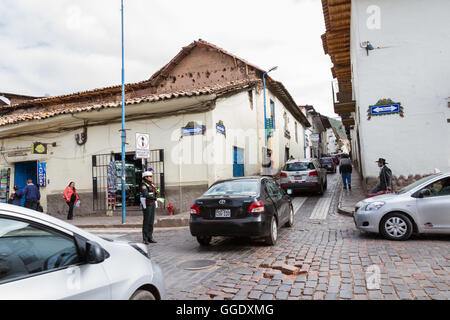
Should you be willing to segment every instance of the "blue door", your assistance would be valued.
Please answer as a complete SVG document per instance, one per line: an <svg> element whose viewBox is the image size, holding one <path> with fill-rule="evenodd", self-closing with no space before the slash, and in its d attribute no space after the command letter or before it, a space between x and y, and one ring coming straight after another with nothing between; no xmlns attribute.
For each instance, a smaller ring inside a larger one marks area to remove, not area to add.
<svg viewBox="0 0 450 320"><path fill-rule="evenodd" d="M32 179L33 184L37 185L37 161L33 161L29 162L19 162L15 164L14 185L19 187L19 190L21 190L26 186L26 182L28 178ZM21 205L23 206L25 201L25 197L22 197Z"/></svg>
<svg viewBox="0 0 450 320"><path fill-rule="evenodd" d="M234 147L234 151L233 158L234 159L233 166L233 177L243 177L244 175L244 149L236 147Z"/></svg>

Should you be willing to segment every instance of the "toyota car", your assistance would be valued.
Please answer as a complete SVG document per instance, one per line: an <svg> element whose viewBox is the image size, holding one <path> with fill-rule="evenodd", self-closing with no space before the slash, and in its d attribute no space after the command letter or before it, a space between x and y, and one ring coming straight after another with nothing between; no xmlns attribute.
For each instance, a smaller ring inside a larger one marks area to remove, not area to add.
<svg viewBox="0 0 450 320"><path fill-rule="evenodd" d="M209 245L213 236L238 237L248 237L263 238L268 245L275 245L278 237L278 229L284 225L291 227L294 222L293 206L290 198L281 188L275 180L270 177L248 177L219 181L214 184L199 198L195 201L190 210L190 231L192 236L196 237L200 245Z"/></svg>

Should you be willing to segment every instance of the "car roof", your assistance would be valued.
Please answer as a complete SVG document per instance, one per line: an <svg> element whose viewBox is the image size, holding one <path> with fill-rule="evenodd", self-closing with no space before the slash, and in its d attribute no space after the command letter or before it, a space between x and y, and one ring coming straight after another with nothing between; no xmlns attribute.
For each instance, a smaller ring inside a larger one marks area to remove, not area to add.
<svg viewBox="0 0 450 320"><path fill-rule="evenodd" d="M271 176L245 176L243 177L233 177L233 178L217 180L217 181L213 183L215 184L230 181L250 180L261 180L266 178L273 179L273 177Z"/></svg>
<svg viewBox="0 0 450 320"><path fill-rule="evenodd" d="M291 163L306 162L310 162L314 160L317 160L317 158L304 158L302 159L295 159L289 160L285 163L289 164Z"/></svg>
<svg viewBox="0 0 450 320"><path fill-rule="evenodd" d="M19 206L2 203L0 203L0 215L12 216L12 218L16 218L28 220L32 222L40 223L49 225L59 229L65 230L66 232L78 234L89 239L95 238L97 240L101 239L101 238L91 233L85 231L71 224L50 215L43 213Z"/></svg>

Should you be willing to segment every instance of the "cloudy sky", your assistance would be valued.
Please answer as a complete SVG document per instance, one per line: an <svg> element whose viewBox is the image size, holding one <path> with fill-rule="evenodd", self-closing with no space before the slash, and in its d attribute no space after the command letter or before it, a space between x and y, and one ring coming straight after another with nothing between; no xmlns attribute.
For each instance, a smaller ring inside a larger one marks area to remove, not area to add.
<svg viewBox="0 0 450 320"><path fill-rule="evenodd" d="M149 0L125 0L125 44L126 82L137 82L147 79L178 53L182 47L197 39L204 39L264 69L278 66L271 76L285 85L298 104L313 104L320 113L334 117L331 89L331 60L324 54L320 37L325 30L320 0ZM121 84L121 35L120 0L1 0L0 8L0 91L39 96L63 94Z"/></svg>

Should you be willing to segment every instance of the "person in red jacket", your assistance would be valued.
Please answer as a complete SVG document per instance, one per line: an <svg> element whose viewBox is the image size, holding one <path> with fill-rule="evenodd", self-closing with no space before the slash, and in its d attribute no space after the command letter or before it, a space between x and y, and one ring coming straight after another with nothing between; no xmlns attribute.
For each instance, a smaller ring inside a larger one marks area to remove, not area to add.
<svg viewBox="0 0 450 320"><path fill-rule="evenodd" d="M73 208L76 202L79 201L79 197L76 191L75 184L74 182L70 182L70 184L66 188L63 196L65 200L69 207L68 215L67 219L69 220L73 220Z"/></svg>

